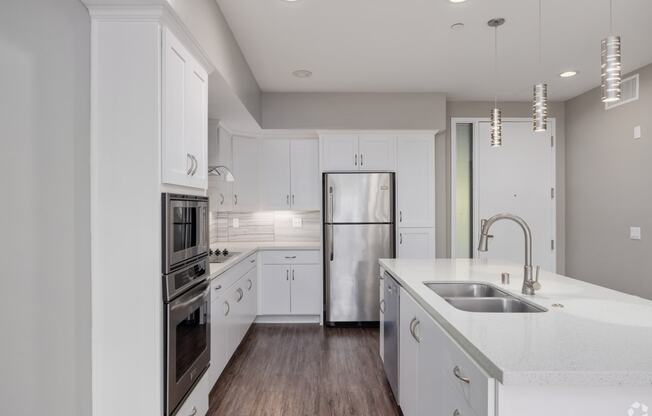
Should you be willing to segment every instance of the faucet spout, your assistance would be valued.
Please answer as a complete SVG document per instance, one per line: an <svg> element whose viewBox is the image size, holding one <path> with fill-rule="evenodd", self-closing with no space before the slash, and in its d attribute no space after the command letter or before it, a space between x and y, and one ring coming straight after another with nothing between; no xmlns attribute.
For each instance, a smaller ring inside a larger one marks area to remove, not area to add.
<svg viewBox="0 0 652 416"><path fill-rule="evenodd" d="M500 220L509 220L518 224L521 228L524 234L524 252L525 256L524 263L524 281L522 291L523 294L534 295L540 286L538 282L538 267L536 280L533 275L532 256L532 242L531 231L525 220L518 216L507 213L502 213L493 216L487 220L483 219L481 222L481 230L478 247L478 251L484 252L488 251L488 239L492 237L489 233L490 229L494 223Z"/></svg>

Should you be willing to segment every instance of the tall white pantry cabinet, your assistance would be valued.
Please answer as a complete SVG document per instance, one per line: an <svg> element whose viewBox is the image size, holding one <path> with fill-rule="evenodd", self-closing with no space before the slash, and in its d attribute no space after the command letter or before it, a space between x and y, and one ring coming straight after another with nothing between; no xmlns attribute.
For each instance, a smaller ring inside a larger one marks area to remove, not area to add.
<svg viewBox="0 0 652 416"><path fill-rule="evenodd" d="M84 0L91 17L91 204L92 409L93 416L111 416L124 414L163 415L163 313L161 267L161 192L171 192L204 195L207 181L206 139L207 75L214 69L167 2L136 7L121 7L114 4L103 5L97 0Z"/></svg>

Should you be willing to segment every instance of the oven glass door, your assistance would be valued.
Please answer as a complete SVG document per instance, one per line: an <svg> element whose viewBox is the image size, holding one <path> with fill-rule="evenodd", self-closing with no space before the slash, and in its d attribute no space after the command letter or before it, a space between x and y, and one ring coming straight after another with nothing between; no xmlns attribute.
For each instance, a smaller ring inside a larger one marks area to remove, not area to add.
<svg viewBox="0 0 652 416"><path fill-rule="evenodd" d="M210 296L209 283L205 282L192 289L167 305L167 328L168 332L167 347L167 409L169 414L175 410L210 363Z"/></svg>
<svg viewBox="0 0 652 416"><path fill-rule="evenodd" d="M200 201L171 200L168 215L168 232L169 238L168 247L169 265L171 269L177 264L198 255L208 251L208 207L206 202Z"/></svg>

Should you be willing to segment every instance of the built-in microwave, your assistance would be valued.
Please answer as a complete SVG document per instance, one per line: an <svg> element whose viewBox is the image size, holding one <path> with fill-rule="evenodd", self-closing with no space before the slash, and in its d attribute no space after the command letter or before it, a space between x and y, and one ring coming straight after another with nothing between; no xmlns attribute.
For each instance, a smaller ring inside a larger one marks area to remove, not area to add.
<svg viewBox="0 0 652 416"><path fill-rule="evenodd" d="M209 252L208 219L209 202L207 197L164 193L162 197L163 243L163 273L166 274Z"/></svg>

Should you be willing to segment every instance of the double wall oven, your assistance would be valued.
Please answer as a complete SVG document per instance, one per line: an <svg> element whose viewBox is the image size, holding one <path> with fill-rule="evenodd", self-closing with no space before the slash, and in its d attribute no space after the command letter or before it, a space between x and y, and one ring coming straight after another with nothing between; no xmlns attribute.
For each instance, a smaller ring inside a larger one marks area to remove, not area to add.
<svg viewBox="0 0 652 416"><path fill-rule="evenodd" d="M163 290L165 337L165 415L173 416L210 364L210 293L209 286L208 198L165 193L162 197L163 261Z"/></svg>

